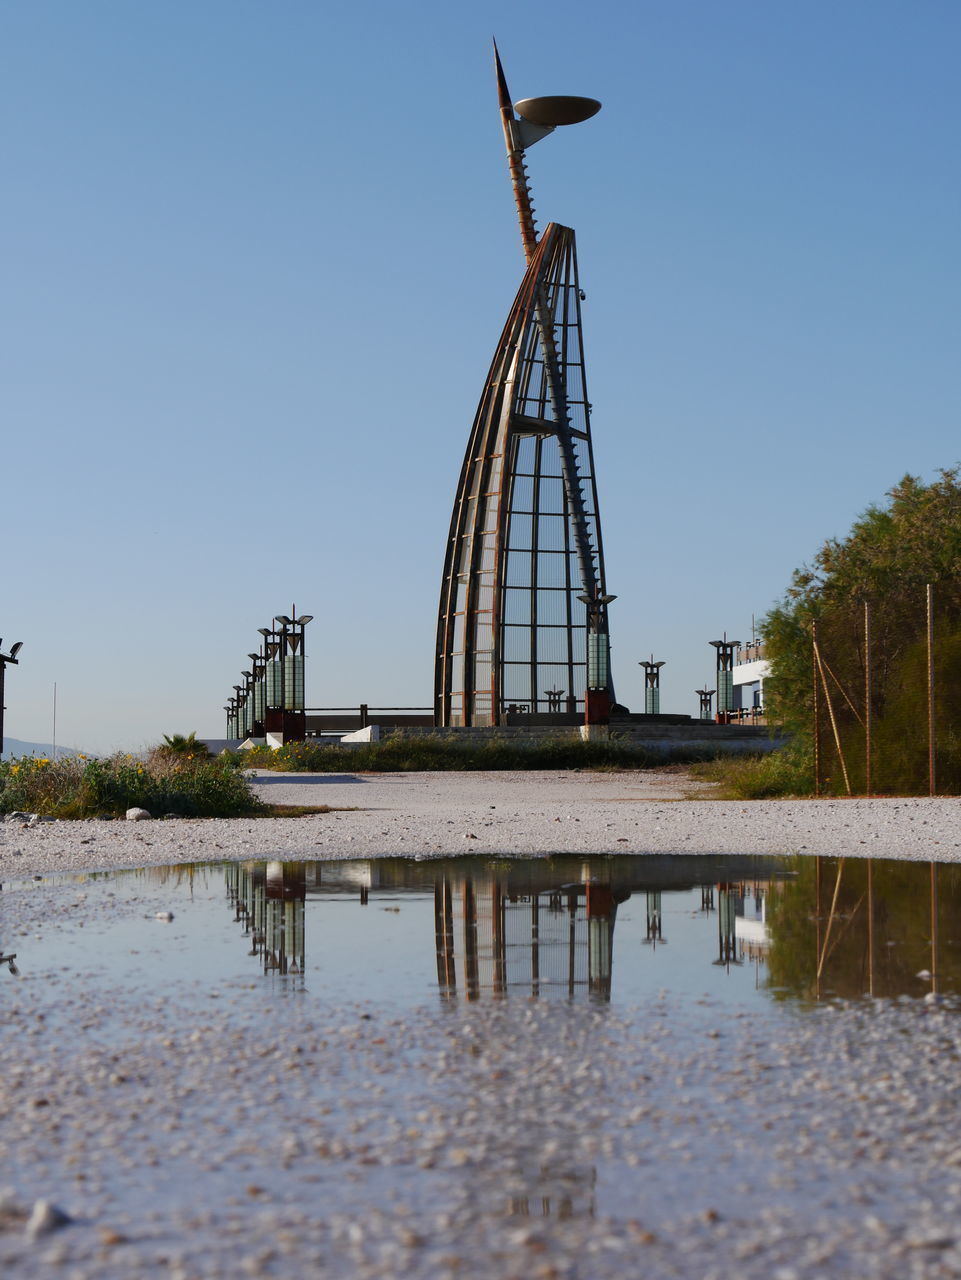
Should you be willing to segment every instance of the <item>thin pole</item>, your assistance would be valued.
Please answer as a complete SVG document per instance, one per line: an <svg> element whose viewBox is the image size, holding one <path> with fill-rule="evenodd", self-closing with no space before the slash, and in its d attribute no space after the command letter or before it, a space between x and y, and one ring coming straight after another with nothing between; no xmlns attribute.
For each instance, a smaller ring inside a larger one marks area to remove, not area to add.
<svg viewBox="0 0 961 1280"><path fill-rule="evenodd" d="M52 747L53 759L56 764L57 758L57 745L56 730L57 708L57 682L53 683L53 726Z"/></svg>
<svg viewBox="0 0 961 1280"><path fill-rule="evenodd" d="M930 866L930 902L931 924L931 985L932 993L938 993L938 898L937 863L931 861Z"/></svg>
<svg viewBox="0 0 961 1280"><path fill-rule="evenodd" d="M928 754L929 794L933 796L936 788L935 767L935 731L934 698L935 691L934 670L933 587L927 583L926 590L927 628L927 674L928 696Z"/></svg>
<svg viewBox="0 0 961 1280"><path fill-rule="evenodd" d="M820 766L820 706L817 661L818 641L818 623L815 619L812 624L812 672L813 694L814 746L814 793L816 797L821 794L820 783L821 779Z"/></svg>
<svg viewBox="0 0 961 1280"><path fill-rule="evenodd" d="M865 601L864 608L864 636L865 698L865 794L869 797L872 793L872 689L871 646L871 614L869 602Z"/></svg>

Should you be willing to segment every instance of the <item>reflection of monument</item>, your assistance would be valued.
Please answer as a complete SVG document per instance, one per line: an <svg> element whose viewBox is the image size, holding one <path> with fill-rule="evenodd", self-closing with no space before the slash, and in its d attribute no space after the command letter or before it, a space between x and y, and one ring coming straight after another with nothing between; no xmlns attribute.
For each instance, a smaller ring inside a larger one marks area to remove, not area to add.
<svg viewBox="0 0 961 1280"><path fill-rule="evenodd" d="M435 670L435 717L438 725L499 725L518 712L549 716L586 714L588 720L606 720L611 697L606 587L594 471L580 314L582 300L573 230L551 223L537 239L524 161L524 151L559 126L587 119L600 108L593 99L560 97L529 99L512 106L499 57L496 63L503 129L528 268L500 339L474 421L454 503L441 590ZM558 693L567 690L563 711Z"/></svg>
<svg viewBox="0 0 961 1280"><path fill-rule="evenodd" d="M306 951L306 903L376 903L383 911L417 910L418 934L433 916L437 978L443 998L521 995L530 999L611 999L614 927L618 907L634 894L643 895L644 912L624 922L629 935L636 918L652 951L667 944L663 921L666 896L695 893L702 917L716 916L717 964L727 969L751 958L759 967L769 948L767 902L776 883L776 864L755 859L593 858L561 857L483 865L474 860L421 863L398 859L295 863L263 862L226 865L228 901L251 943L250 956L260 956L265 973L304 975ZM341 955L324 952L325 980L350 985L362 963L365 939L360 937ZM753 864L754 877L734 880L732 863ZM374 949L384 944L372 920L369 939ZM675 923L673 941L683 947L685 930Z"/></svg>
<svg viewBox="0 0 961 1280"><path fill-rule="evenodd" d="M517 992L536 997L569 998L584 994L602 999L610 999L614 920L618 903L628 896L624 890L616 894L609 885L592 880L555 887L532 880L522 891L510 885L508 877L489 873L459 874L455 871L435 881L435 928L437 947L438 980L444 994L450 998L460 990L471 1001L486 993L500 997Z"/></svg>

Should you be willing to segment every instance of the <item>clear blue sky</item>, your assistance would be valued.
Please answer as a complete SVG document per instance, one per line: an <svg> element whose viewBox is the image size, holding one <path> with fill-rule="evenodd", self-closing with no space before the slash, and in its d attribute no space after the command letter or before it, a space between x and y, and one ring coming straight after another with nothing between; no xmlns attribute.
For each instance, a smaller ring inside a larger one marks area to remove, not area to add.
<svg viewBox="0 0 961 1280"><path fill-rule="evenodd" d="M713 677L711 638L740 637L785 589L791 571L908 471L926 478L959 460L961 7L956 0L764 0L483 4L219 0L7 0L1 7L5 273L0 346L4 544L0 636L25 643L7 682L7 735L49 742L56 681L59 742L85 749L137 748L171 732L222 733L222 706L266 620L293 604L308 613L308 703L429 703L436 608L450 505L476 401L523 264L503 154L489 42L497 34L514 98L558 91L598 96L605 108L592 122L547 138L528 155L538 215L577 228L594 436L610 590L614 670L620 700L642 707L641 657L663 658L662 709L696 712L695 687Z"/></svg>

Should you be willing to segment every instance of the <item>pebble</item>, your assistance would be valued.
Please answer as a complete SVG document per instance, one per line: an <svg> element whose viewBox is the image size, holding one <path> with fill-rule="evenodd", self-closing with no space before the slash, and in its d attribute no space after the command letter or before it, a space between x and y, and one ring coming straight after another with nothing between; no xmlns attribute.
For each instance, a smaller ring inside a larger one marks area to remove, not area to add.
<svg viewBox="0 0 961 1280"><path fill-rule="evenodd" d="M35 1202L25 1228L26 1234L32 1238L43 1236L71 1223L72 1219L69 1214L48 1200L39 1199Z"/></svg>

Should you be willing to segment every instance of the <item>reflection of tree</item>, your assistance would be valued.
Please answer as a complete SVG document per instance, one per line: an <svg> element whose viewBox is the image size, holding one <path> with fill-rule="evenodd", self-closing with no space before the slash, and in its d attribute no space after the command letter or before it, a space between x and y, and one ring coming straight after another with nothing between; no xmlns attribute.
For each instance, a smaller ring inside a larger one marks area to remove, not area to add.
<svg viewBox="0 0 961 1280"><path fill-rule="evenodd" d="M769 984L794 995L813 999L825 994L856 998L870 992L877 996L924 993L931 981L916 977L921 970L938 974L939 986L956 990L961 984L961 961L955 954L931 948L937 925L956 918L961 902L961 865L881 862L865 859L797 858L792 861L796 877L784 884L783 891L769 900L767 917L772 939L768 962Z"/></svg>

